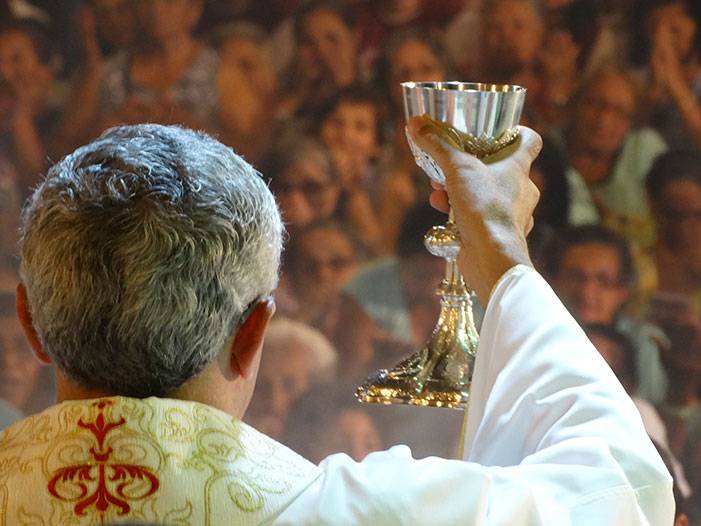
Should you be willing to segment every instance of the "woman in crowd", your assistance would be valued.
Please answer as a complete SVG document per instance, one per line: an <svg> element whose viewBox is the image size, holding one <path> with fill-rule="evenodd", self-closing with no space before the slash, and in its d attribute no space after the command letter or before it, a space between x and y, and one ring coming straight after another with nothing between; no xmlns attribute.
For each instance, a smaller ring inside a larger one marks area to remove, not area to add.
<svg viewBox="0 0 701 526"><path fill-rule="evenodd" d="M408 212L416 203L424 202L430 192L429 178L417 167L407 144L404 130L405 122L402 91L400 83L406 81L447 81L448 69L442 48L438 42L430 37L413 31L395 34L388 42L378 68L381 83L388 101L389 114L385 128L390 150L382 168L382 178L379 184L379 217L383 229L384 251L391 254L395 252L400 227Z"/></svg>
<svg viewBox="0 0 701 526"><path fill-rule="evenodd" d="M347 87L361 80L357 58L358 41L350 10L343 2L331 0L312 0L304 4L295 15L294 26L297 47L285 91L286 97L281 106L284 114L304 119L313 114L340 89Z"/></svg>
<svg viewBox="0 0 701 526"><path fill-rule="evenodd" d="M377 210L378 160L381 149L381 122L383 113L379 102L372 92L359 86L352 86L338 92L322 110L319 116L316 132L330 153L342 192L340 198L341 213L347 217L352 224L353 229L365 244L377 253L382 252L382 230Z"/></svg>
<svg viewBox="0 0 701 526"><path fill-rule="evenodd" d="M354 240L353 235L341 226L332 222L317 222L296 233L291 240L285 255L282 280L282 289L290 292L295 301L294 317L318 328L328 335L334 335L339 325L345 327L345 321L340 316L340 292L364 260L363 249L360 243Z"/></svg>
<svg viewBox="0 0 701 526"><path fill-rule="evenodd" d="M13 166L18 177L18 185L22 194L26 196L30 187L37 183L41 175L48 166L47 157L47 144L53 137L52 133L58 115L53 98L56 94L54 80L54 69L51 64L52 51L45 29L36 23L27 21L17 21L0 27L0 158L5 156L5 161Z"/></svg>
<svg viewBox="0 0 701 526"><path fill-rule="evenodd" d="M282 317L277 317L271 323L267 332L256 390L250 407L246 415L246 421L261 431L275 438L279 438L283 434L285 421L291 406L313 386L321 383L333 381L336 377L337 356L334 348L327 338L317 330L303 323Z"/></svg>

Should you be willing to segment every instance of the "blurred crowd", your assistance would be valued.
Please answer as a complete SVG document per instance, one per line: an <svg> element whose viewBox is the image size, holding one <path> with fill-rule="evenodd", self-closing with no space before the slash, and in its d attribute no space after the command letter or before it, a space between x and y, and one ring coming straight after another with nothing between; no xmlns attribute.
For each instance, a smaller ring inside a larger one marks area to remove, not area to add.
<svg viewBox="0 0 701 526"><path fill-rule="evenodd" d="M417 168L406 144L400 81L455 80L518 84L529 89L522 121L542 134L546 145L531 174L542 194L530 243L534 261L633 397L651 437L668 458L677 481L679 516L701 525L701 220L701 4L695 0L62 0L0 0L0 417L7 422L52 404L52 372L33 360L14 317L18 227L22 204L50 164L111 126L123 123L152 122L179 124L213 133L259 169L275 193L287 224L288 238L277 297L278 314L268 334L258 386L246 420L316 461L331 452L343 451L356 458L396 443L409 443L417 455L455 456L463 414L441 409L359 406L352 397L356 385L373 369L392 366L423 343L435 325L440 305L434 292L445 266L423 248L423 233L446 218L428 206L429 179Z"/></svg>

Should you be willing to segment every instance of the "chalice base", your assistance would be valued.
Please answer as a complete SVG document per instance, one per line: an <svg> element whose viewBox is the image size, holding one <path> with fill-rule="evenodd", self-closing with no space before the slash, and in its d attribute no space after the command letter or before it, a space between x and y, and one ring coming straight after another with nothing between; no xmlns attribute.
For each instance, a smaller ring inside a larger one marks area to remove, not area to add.
<svg viewBox="0 0 701 526"><path fill-rule="evenodd" d="M401 404L462 409L467 405L470 385L478 340L478 336L472 321L471 301L462 286L459 294L445 294L441 301L441 312L438 323L431 336L421 349L391 369L381 369L368 376L355 393L357 397L362 403ZM444 294L450 286L450 282L444 281L441 287Z"/></svg>

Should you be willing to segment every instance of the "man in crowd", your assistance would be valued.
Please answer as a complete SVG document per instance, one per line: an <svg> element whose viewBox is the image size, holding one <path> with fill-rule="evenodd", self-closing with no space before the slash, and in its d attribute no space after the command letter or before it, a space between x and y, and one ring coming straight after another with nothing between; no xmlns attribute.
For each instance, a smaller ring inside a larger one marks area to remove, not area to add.
<svg viewBox="0 0 701 526"><path fill-rule="evenodd" d="M252 395L266 327L275 307L270 295L275 289L283 229L274 198L258 175L239 156L207 136L181 128L145 125L116 128L54 165L30 201L24 219L17 307L28 338L38 358L56 363L58 405L8 428L0 437L0 523L30 522L87 524L130 521L205 524L390 524L670 524L674 513L670 476L645 434L635 408L612 373L542 279L531 267L525 240L538 194L527 173L542 143L532 131L522 127L520 144L511 156L488 165L452 148L420 118L409 127L415 141L442 166L448 186L431 194L433 205L446 211L449 198L470 260L460 258L460 268L487 306L472 388L470 414L465 440L465 460L412 459L406 447L372 454L360 463L338 454L316 466L239 421Z"/></svg>
<svg viewBox="0 0 701 526"><path fill-rule="evenodd" d="M558 295L579 323L586 325L597 324L612 325L630 339L636 350L635 361L638 386L635 394L655 404L664 401L668 382L660 357L660 348L667 343L667 339L660 328L627 315L624 309L636 289L637 275L628 243L622 236L605 227L596 224L565 228L556 237L546 255L544 262L549 279Z"/></svg>

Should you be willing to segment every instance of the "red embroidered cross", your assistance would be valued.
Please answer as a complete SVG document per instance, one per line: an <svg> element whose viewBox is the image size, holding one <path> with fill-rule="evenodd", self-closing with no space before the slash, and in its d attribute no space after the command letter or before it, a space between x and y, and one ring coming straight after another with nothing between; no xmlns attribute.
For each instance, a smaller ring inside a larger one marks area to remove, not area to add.
<svg viewBox="0 0 701 526"><path fill-rule="evenodd" d="M104 523L105 513L111 505L118 508L118 515L127 515L131 509L128 501L143 499L154 494L160 486L158 478L147 467L131 464L109 463L114 449L109 445L108 435L115 429L125 424L126 420L122 417L117 421L108 422L105 418L104 411L105 407L114 405L114 400L103 400L92 404L98 409L98 415L93 422L84 422L81 416L76 425L89 432L95 437L96 445L89 449L93 462L59 468L49 480L48 489L51 495L60 500L67 502L75 502L74 511L77 516L85 516L88 508L94 505L100 516L100 522ZM149 482L148 490L139 495L133 496L125 496L125 490L137 480ZM72 484L79 492L78 497L63 495L58 482Z"/></svg>

